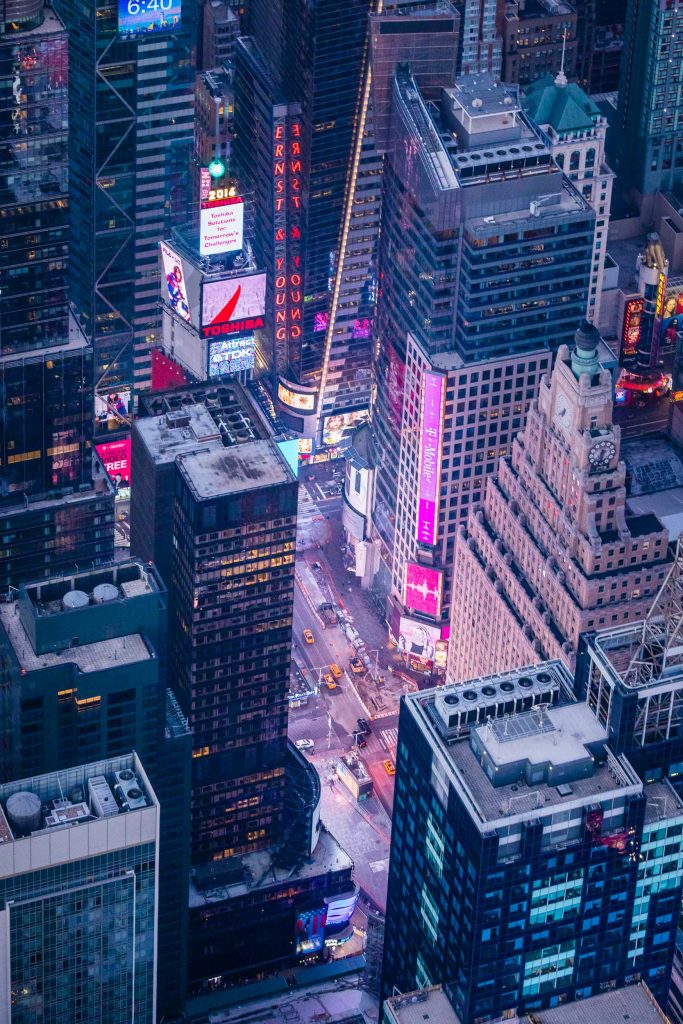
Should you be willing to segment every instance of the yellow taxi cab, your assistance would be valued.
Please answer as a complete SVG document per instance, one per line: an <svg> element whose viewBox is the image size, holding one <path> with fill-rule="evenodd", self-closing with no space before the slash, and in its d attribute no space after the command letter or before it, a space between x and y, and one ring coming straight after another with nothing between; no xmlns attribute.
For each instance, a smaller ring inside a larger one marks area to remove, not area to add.
<svg viewBox="0 0 683 1024"><path fill-rule="evenodd" d="M389 776L394 776L396 772L395 766L391 760L388 759L383 761L383 766L385 770Z"/></svg>
<svg viewBox="0 0 683 1024"><path fill-rule="evenodd" d="M314 644L315 640L314 636L310 629L303 629L303 638L307 644Z"/></svg>
<svg viewBox="0 0 683 1024"><path fill-rule="evenodd" d="M322 677L328 689L331 690L335 689L337 685L333 677L330 673L324 673Z"/></svg>
<svg viewBox="0 0 683 1024"><path fill-rule="evenodd" d="M342 671L340 667L335 663L330 664L330 671L333 677L338 680L342 677Z"/></svg>

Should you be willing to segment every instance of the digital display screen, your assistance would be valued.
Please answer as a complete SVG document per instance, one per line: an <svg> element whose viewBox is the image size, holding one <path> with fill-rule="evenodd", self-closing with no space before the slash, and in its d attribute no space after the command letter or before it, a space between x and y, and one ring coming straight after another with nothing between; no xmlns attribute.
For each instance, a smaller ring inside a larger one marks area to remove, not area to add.
<svg viewBox="0 0 683 1024"><path fill-rule="evenodd" d="M254 322L262 318L265 312L266 274L256 274L251 276L204 282L202 296L202 327L206 336L213 335L214 331L209 329L232 324L235 330L245 330L239 325L246 320L253 321L252 328L263 325Z"/></svg>
<svg viewBox="0 0 683 1024"><path fill-rule="evenodd" d="M118 0L118 31L123 34L139 34L160 31L165 31L179 27L181 19L182 0Z"/></svg>
<svg viewBox="0 0 683 1024"><path fill-rule="evenodd" d="M254 368L255 356L255 337L251 335L221 340L209 342L208 372L210 379Z"/></svg>
<svg viewBox="0 0 683 1024"><path fill-rule="evenodd" d="M229 189L209 189L208 197L200 200L200 254L204 256L218 255L241 250L243 246L244 205L242 198L229 195Z"/></svg>
<svg viewBox="0 0 683 1024"><path fill-rule="evenodd" d="M422 409L420 439L420 455L417 538L419 544L434 545L437 539L439 484L441 468L441 452L446 383L445 377L431 372L425 372L423 380Z"/></svg>
<svg viewBox="0 0 683 1024"><path fill-rule="evenodd" d="M129 422L131 415L131 390L127 389L120 391L95 395L95 415L97 422L101 425L106 425L107 429L113 429Z"/></svg>
<svg viewBox="0 0 683 1024"><path fill-rule="evenodd" d="M437 569L416 563L408 562L406 566L406 571L404 591L404 605L415 612L438 618L441 613L443 582L442 572Z"/></svg>
<svg viewBox="0 0 683 1024"><path fill-rule="evenodd" d="M192 323L192 318L187 288L186 269L179 255L162 241L160 246L163 268L162 297L175 313L188 323Z"/></svg>
<svg viewBox="0 0 683 1024"><path fill-rule="evenodd" d="M308 412L313 411L315 407L315 395L294 392L290 389L281 384L278 384L278 397L281 402L291 408Z"/></svg>

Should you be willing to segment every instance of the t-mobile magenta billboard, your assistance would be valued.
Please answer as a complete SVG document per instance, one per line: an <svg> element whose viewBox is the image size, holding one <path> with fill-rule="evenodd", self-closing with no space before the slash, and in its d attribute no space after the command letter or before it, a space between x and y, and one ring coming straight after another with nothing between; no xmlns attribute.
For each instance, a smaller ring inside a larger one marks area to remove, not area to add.
<svg viewBox="0 0 683 1024"><path fill-rule="evenodd" d="M418 543L428 545L436 545L438 518L438 502L446 381L444 376L426 371L423 378L422 408L421 415L419 477L417 536Z"/></svg>

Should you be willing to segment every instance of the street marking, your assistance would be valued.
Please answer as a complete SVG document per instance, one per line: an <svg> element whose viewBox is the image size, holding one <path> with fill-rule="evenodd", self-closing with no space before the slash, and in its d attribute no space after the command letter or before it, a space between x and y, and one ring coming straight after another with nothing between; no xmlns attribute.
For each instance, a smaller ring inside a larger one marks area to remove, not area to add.
<svg viewBox="0 0 683 1024"><path fill-rule="evenodd" d="M398 728L391 728L393 729L383 730L380 733L381 740L386 749L391 752L395 753L397 749L398 737Z"/></svg>
<svg viewBox="0 0 683 1024"><path fill-rule="evenodd" d="M370 862L368 866L373 873L378 873L387 870L388 866L388 859L384 859L378 861Z"/></svg>

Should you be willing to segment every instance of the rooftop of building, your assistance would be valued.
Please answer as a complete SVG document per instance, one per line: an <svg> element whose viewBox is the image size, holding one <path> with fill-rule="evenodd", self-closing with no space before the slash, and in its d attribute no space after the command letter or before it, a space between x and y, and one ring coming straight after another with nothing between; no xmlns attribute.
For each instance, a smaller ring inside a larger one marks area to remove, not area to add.
<svg viewBox="0 0 683 1024"><path fill-rule="evenodd" d="M149 660L157 656L138 632L110 639L104 639L93 643L73 645L49 652L36 654L26 631L20 619L16 602L0 604L0 623L6 632L21 668L27 672L36 671L58 665L75 664L81 673L101 672L105 670Z"/></svg>
<svg viewBox="0 0 683 1024"><path fill-rule="evenodd" d="M676 540L683 531L683 458L677 445L663 437L643 437L622 441L621 455L627 466L627 503L630 512L641 517L645 515L656 516L669 531L670 541Z"/></svg>
<svg viewBox="0 0 683 1024"><path fill-rule="evenodd" d="M614 794L640 793L643 785L625 757L615 758L605 747L606 736L587 707L572 700L568 672L560 662L549 662L542 666L499 674L460 685L410 694L405 698L434 748L439 751L451 775L452 783L461 795L473 818L486 831L539 816L540 811L550 814L555 807L584 806ZM543 745L544 781L529 783L530 773L526 767L537 759L529 757L531 735L534 748ZM483 767L485 759L503 771L498 778L511 779L510 784L494 785ZM539 711L539 705L552 706L552 711ZM493 726L484 724L494 718L500 720ZM568 785L558 785L559 778L568 780Z"/></svg>
<svg viewBox="0 0 683 1024"><path fill-rule="evenodd" d="M181 474L198 500L206 500L250 491L296 481L292 471L271 440L262 439L244 442L232 448L214 447L181 455L178 464Z"/></svg>
<svg viewBox="0 0 683 1024"><path fill-rule="evenodd" d="M12 42L23 43L28 38L38 39L41 35L50 34L59 31L65 31L65 26L54 10L48 6L44 6L41 11L42 19L40 24L16 32L12 32L10 37Z"/></svg>
<svg viewBox="0 0 683 1024"><path fill-rule="evenodd" d="M268 849L231 858L228 875L225 864L212 864L193 869L190 879L190 907L198 907L238 897L257 890L276 889L285 884L334 872L351 871L353 862L330 832L323 827L311 858L293 870L291 866L278 866L274 849Z"/></svg>
<svg viewBox="0 0 683 1024"><path fill-rule="evenodd" d="M441 985L437 985L417 991L393 996L387 999L384 1004L384 1013L389 1020L398 1024L461 1024L461 1020L455 1011L449 998Z"/></svg>
<svg viewBox="0 0 683 1024"><path fill-rule="evenodd" d="M134 753L101 761L0 785L0 878L102 853L107 850L144 841L138 812L159 805L140 760ZM81 826L98 823L103 831L92 844L84 839ZM30 842L30 856L24 851ZM151 834L147 838L153 842L155 836Z"/></svg>
<svg viewBox="0 0 683 1024"><path fill-rule="evenodd" d="M57 665L74 664L81 673L97 672L156 658L156 652L138 631L121 632L115 636L109 609L141 596L156 594L162 600L159 580L154 571L134 558L99 570L65 575L19 588L8 602L0 604L0 619L22 672L38 671ZM85 639L83 613L89 610L87 631L91 642L78 642Z"/></svg>
<svg viewBox="0 0 683 1024"><path fill-rule="evenodd" d="M519 1024L624 1024L630 1020L634 1024L667 1024L668 1020L645 984L641 983L598 994L586 999L571 1002L552 1008L535 1010L533 1014L525 1015L519 1019ZM514 1020L509 1024L515 1024Z"/></svg>
<svg viewBox="0 0 683 1024"><path fill-rule="evenodd" d="M473 119L499 114L506 116L519 109L519 100L517 88L501 82L488 73L480 74L463 74L457 79L452 88L444 91Z"/></svg>
<svg viewBox="0 0 683 1024"><path fill-rule="evenodd" d="M346 458L355 468L364 469L371 469L375 467L376 463L375 445L370 424L366 422L355 429L351 437L349 447L346 452Z"/></svg>
<svg viewBox="0 0 683 1024"><path fill-rule="evenodd" d="M602 629L588 638L587 645L591 658L596 662L602 675L613 684L643 691L655 686L662 691L672 688L679 688L683 679L683 664L677 641L675 640L671 651L671 635L676 626L677 618L656 615L647 629L644 621ZM663 651L667 651L666 659Z"/></svg>
<svg viewBox="0 0 683 1024"><path fill-rule="evenodd" d="M575 8L565 0L522 0L521 4L517 4L519 17L523 19L527 19L551 16L560 17L575 15L576 13Z"/></svg>
<svg viewBox="0 0 683 1024"><path fill-rule="evenodd" d="M549 125L559 136L568 133L589 131L594 127L597 120L602 117L599 107L581 87L574 83L565 82L558 76L547 75L531 83L525 87L521 105L533 122L541 127Z"/></svg>

